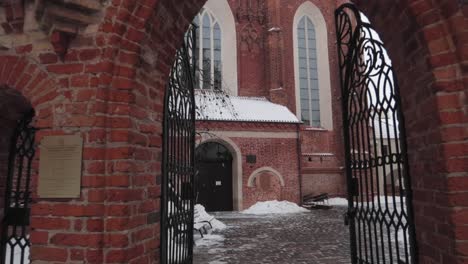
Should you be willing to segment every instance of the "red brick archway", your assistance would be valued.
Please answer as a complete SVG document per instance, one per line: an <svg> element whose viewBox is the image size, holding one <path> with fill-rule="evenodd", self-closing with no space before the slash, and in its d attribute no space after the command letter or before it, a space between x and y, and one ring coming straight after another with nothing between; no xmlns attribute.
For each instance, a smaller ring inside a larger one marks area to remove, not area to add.
<svg viewBox="0 0 468 264"><path fill-rule="evenodd" d="M78 37L72 41L67 54L61 62L55 53L44 51L36 52L34 45L16 46L10 50L0 52L0 82L20 91L37 111L37 125L40 129L38 140L44 135L57 134L81 134L85 140L83 160L82 194L80 199L62 200L37 199L33 207L32 258L36 261L107 263L157 263L159 256L154 253L159 247L159 228L162 115L164 90L177 47L181 44L183 35L192 19L204 4L205 0L113 0L107 6L97 32ZM359 7L364 10L383 37L400 81L408 130L411 171L413 178L417 232L422 263L462 263L468 261L468 226L467 133L468 35L466 35L468 7L455 0L393 0L371 1L355 0Z"/></svg>
<svg viewBox="0 0 468 264"><path fill-rule="evenodd" d="M466 139L467 103L465 86L468 81L466 76L468 55L466 29L468 25L466 6L462 7L457 1L401 0L397 1L354 1L368 15L382 35L394 64L401 88L408 132L411 172L413 176L413 187L415 191L415 208L418 238L422 263L460 263L468 252L468 244L459 240L465 240L468 235L467 221L462 218L468 214L468 209L464 209L468 188L467 172L466 142L460 142ZM175 6L172 1L159 1L152 12L144 13L148 18L146 35L142 37L144 43L150 40L160 45L148 47L159 60L155 69L159 76L167 76L176 47L182 40L183 33L191 20L203 4L204 0L182 1ZM156 88L161 92L165 82L164 77L157 79Z"/></svg>
<svg viewBox="0 0 468 264"><path fill-rule="evenodd" d="M45 131L53 126L53 117L52 112L53 102L59 96L56 82L45 71L41 70L39 65L25 57L10 56L0 56L0 116L2 131L0 136L3 143L9 144L12 131L15 126L16 121L20 120L32 107L36 112L35 119L35 126ZM2 150L8 151L8 147L4 148L2 143ZM0 196L3 197L3 191Z"/></svg>

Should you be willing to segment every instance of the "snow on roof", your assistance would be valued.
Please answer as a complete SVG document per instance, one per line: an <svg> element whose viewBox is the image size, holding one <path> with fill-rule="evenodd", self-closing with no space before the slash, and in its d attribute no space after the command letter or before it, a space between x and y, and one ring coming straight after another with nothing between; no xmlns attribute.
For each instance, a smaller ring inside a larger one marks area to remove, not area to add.
<svg viewBox="0 0 468 264"><path fill-rule="evenodd" d="M196 120L227 121L267 122L284 123L301 123L293 113L285 106L273 103L269 101L264 97L252 97L230 96L219 93L202 91L195 94L195 99L197 107L196 116Z"/></svg>

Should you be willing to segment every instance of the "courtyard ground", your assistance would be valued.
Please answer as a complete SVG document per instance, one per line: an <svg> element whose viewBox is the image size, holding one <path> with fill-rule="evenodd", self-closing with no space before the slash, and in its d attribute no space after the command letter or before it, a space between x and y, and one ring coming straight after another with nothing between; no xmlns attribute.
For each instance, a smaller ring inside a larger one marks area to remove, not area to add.
<svg viewBox="0 0 468 264"><path fill-rule="evenodd" d="M348 227L344 225L343 215L346 210L346 206L335 206L329 210L315 210L304 213L280 215L250 215L237 212L228 212L214 213L215 217L227 225L226 229L214 232L201 240L197 240L197 244L194 249L194 263L199 264L247 264L252 263L299 264L303 263L314 264L350 264L349 241L349 234Z"/></svg>

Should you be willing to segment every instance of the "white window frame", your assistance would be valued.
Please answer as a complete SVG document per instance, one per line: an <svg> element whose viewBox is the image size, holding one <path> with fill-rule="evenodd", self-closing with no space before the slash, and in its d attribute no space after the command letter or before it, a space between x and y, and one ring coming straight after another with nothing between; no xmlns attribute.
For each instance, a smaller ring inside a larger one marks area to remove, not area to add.
<svg viewBox="0 0 468 264"><path fill-rule="evenodd" d="M209 12L219 25L221 32L221 61L222 89L232 95L238 95L238 87L237 44L237 36L234 16L227 0L208 0L203 8L202 12ZM212 49L212 54L211 58L214 62L214 49ZM213 47L213 37L212 40L211 47ZM214 69L214 65L212 62L212 69ZM198 59L202 59L201 54ZM212 70L212 75L214 74L214 70ZM212 23L213 26L216 23ZM202 16L200 16L201 20Z"/></svg>
<svg viewBox="0 0 468 264"><path fill-rule="evenodd" d="M306 69L306 75L307 76L301 76L301 58L300 53L301 47L297 46L297 50L299 59L299 81L304 77L306 77L307 81L307 93L308 99L307 103L308 107L308 111L307 115L310 122L309 126L314 126L314 124L318 120L314 120L314 109L315 105L314 101L316 98L320 103L320 92L317 81L316 88L314 85L312 73L318 74L318 65L317 60L314 66L310 63L313 54L310 53L311 42L308 38L313 37L315 46L315 61L317 59L317 55L315 27L311 20L308 16L304 16L299 19L298 27L295 29L299 31L302 21L303 23L304 37L303 41L304 47L301 49L305 49ZM302 119L303 117L303 109L302 87L299 87L300 105L300 113ZM319 114L318 119L319 127L321 123L320 114L320 105L318 105L318 110ZM317 90L319 94L318 93L318 97L315 97L312 90ZM313 36L309 36L310 25L313 31ZM298 35L298 46L300 44L299 33ZM315 71L311 72L314 67L315 66Z"/></svg>
<svg viewBox="0 0 468 264"><path fill-rule="evenodd" d="M320 114L320 128L328 130L333 130L333 117L331 95L331 88L330 69L328 43L328 33L325 19L319 8L309 1L306 1L298 8L294 17L293 26L294 67L295 77L296 107L296 114L299 120L302 120L301 113L300 86L300 76L298 32L299 21L305 16L309 18L315 27L316 41L317 64L319 92Z"/></svg>
<svg viewBox="0 0 468 264"><path fill-rule="evenodd" d="M203 69L204 71L203 60L204 62L203 53L203 49L205 25L204 22L205 16L208 16L209 20L210 48L210 87L214 87L215 75L215 53L214 26L218 25L222 39L223 32L219 23L216 18L212 13L212 12L204 8L203 8L200 13L196 16L195 20L197 20L198 30L197 43L196 43L198 50L198 57L197 66L199 71L197 71L198 75L199 85L199 89L204 89L204 76ZM221 53L223 48L221 43ZM220 71L222 72L222 67ZM222 62L222 55L221 60ZM221 77L222 79L222 73Z"/></svg>

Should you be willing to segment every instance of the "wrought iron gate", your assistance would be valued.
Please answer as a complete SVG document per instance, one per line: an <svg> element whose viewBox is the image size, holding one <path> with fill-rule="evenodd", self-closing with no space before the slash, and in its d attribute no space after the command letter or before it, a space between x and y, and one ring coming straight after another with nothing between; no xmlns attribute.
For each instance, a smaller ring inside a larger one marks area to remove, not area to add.
<svg viewBox="0 0 468 264"><path fill-rule="evenodd" d="M162 211L161 244L161 263L166 264L173 264L192 263L193 243L193 228L194 192L193 188L194 176L195 122L194 79L194 68L191 59L195 35L193 26L185 36L184 44L177 52L175 61L166 90L164 111L163 146Z"/></svg>
<svg viewBox="0 0 468 264"><path fill-rule="evenodd" d="M336 22L342 94L343 120L344 126L349 207L345 218L350 227L352 263L417 263L416 245L412 206L412 196L408 163L405 130L398 84L391 62L380 38L367 19L353 4L345 4L336 11Z"/></svg>
<svg viewBox="0 0 468 264"><path fill-rule="evenodd" d="M23 119L19 120L13 134L9 151L7 179L5 188L4 209L4 217L2 222L1 245L1 263L14 264L19 263L24 264L29 263L29 253L30 243L29 234L31 193L30 188L32 163L35 153L35 129L31 125L32 118L34 117L34 110L24 115Z"/></svg>

